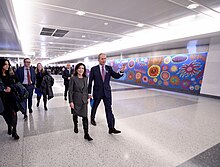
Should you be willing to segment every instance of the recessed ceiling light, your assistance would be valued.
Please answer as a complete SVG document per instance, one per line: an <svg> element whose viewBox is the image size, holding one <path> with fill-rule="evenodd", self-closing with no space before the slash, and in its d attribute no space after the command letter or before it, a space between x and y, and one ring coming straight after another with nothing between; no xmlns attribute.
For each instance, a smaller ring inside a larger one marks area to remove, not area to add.
<svg viewBox="0 0 220 167"><path fill-rule="evenodd" d="M189 9L194 9L198 7L200 5L198 4L194 3L189 5L186 7Z"/></svg>
<svg viewBox="0 0 220 167"><path fill-rule="evenodd" d="M135 26L142 27L145 25L143 23L139 23Z"/></svg>
<svg viewBox="0 0 220 167"><path fill-rule="evenodd" d="M81 11L77 11L76 14L81 16L87 14L85 12Z"/></svg>
<svg viewBox="0 0 220 167"><path fill-rule="evenodd" d="M55 39L59 39L59 37L56 37L54 36Z"/></svg>
<svg viewBox="0 0 220 167"><path fill-rule="evenodd" d="M84 38L87 36L83 35L80 37Z"/></svg>
<svg viewBox="0 0 220 167"><path fill-rule="evenodd" d="M83 47L86 47L86 45L83 45Z"/></svg>
<svg viewBox="0 0 220 167"><path fill-rule="evenodd" d="M53 42L49 42L49 44L53 44Z"/></svg>
<svg viewBox="0 0 220 167"><path fill-rule="evenodd" d="M100 41L94 41L94 43L98 43Z"/></svg>
<svg viewBox="0 0 220 167"><path fill-rule="evenodd" d="M107 25L110 23L106 22L103 24L107 26Z"/></svg>

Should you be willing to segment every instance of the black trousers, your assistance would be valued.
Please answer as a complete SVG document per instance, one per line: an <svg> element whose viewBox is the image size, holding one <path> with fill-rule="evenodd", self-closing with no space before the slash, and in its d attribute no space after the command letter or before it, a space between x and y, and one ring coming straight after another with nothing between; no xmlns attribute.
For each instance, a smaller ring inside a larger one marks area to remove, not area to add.
<svg viewBox="0 0 220 167"><path fill-rule="evenodd" d="M3 113L3 117L5 121L9 128L13 127L13 132L16 132L17 122L17 112L12 108L7 108Z"/></svg>
<svg viewBox="0 0 220 167"><path fill-rule="evenodd" d="M115 120L114 115L112 112L112 106L111 108L112 103L111 102L111 98L108 98L104 97L102 98L94 98L94 102L91 112L91 120L94 120L95 118L96 112L99 105L101 101L102 100L103 100L105 108L106 117L108 126L110 129L114 128L115 124Z"/></svg>
<svg viewBox="0 0 220 167"><path fill-rule="evenodd" d="M45 95L43 95L43 98L44 106L48 105L47 104L47 96ZM40 103L40 100L42 96L37 96L37 103Z"/></svg>
<svg viewBox="0 0 220 167"><path fill-rule="evenodd" d="M67 93L69 89L69 84L66 84L65 86L64 97L66 98L67 97Z"/></svg>
<svg viewBox="0 0 220 167"><path fill-rule="evenodd" d="M27 114L27 106L28 104L28 109L32 109L32 99L34 87L34 85L24 85L27 90L29 94L28 98L29 99L25 100L24 104L25 102L25 114Z"/></svg>
<svg viewBox="0 0 220 167"><path fill-rule="evenodd" d="M85 135L86 134L88 134L88 118L86 117L82 117L83 127ZM77 127L78 125L78 116L73 114L73 119L74 127Z"/></svg>

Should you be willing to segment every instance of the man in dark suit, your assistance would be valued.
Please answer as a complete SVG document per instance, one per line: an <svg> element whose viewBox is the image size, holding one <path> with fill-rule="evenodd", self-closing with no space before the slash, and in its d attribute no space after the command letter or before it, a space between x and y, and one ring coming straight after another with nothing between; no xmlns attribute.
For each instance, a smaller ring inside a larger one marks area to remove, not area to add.
<svg viewBox="0 0 220 167"><path fill-rule="evenodd" d="M93 94L94 102L92 107L91 116L91 124L95 126L96 126L95 116L97 108L100 103L101 100L103 100L105 108L106 116L109 130L109 134L115 133L121 133L121 131L115 129L115 119L113 114L111 104L112 106L112 99L110 83L110 78L112 77L116 79L117 79L123 76L124 71L125 67L126 64L123 65L119 73L114 72L111 66L105 65L106 61L106 56L104 53L100 53L98 56L99 65L92 67L90 72L89 79L88 92L90 96L91 99L91 93L92 83L94 80L93 90Z"/></svg>
<svg viewBox="0 0 220 167"><path fill-rule="evenodd" d="M64 84L65 88L64 95L64 100L67 100L67 93L69 89L69 83L70 79L73 74L73 70L71 69L71 65L68 63L65 69L62 74L62 78L64 79Z"/></svg>
<svg viewBox="0 0 220 167"><path fill-rule="evenodd" d="M25 58L24 61L24 65L23 67L19 67L16 71L16 74L20 81L24 86L27 90L29 94L28 99L24 103L25 108L24 119L27 119L27 102L28 100L28 105L29 113L31 113L33 112L32 107L32 101L33 91L35 86L36 76L34 69L30 66L31 62L29 58Z"/></svg>

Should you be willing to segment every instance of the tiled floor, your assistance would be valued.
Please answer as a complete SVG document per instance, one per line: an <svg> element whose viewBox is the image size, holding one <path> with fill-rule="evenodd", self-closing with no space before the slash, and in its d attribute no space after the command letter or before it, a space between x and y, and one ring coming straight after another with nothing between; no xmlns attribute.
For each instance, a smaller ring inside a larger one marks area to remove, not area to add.
<svg viewBox="0 0 220 167"><path fill-rule="evenodd" d="M56 75L56 82L54 86L55 98L49 101L48 107L48 111L44 111L42 103L38 109L36 106L36 99L34 99L33 109L34 111L25 123L22 115L19 113L18 127L19 141L14 141L11 137L7 135L6 125L2 117L0 117L0 167L74 167L82 166L91 167L101 166L108 167L126 167L130 166L139 167L168 167L177 166L182 167L211 166L215 167L220 166L220 149L219 145L220 141L220 105L219 100L208 98L168 92L151 89L140 89L140 87L116 83L112 83L113 93L113 108L116 119L116 128L122 130L122 133L118 135L110 135L108 132L105 115L102 102L97 110L97 127L90 126L90 135L94 139L91 143L83 139L83 132L81 120L79 122L79 134L74 134L73 129L72 120L69 107L68 102L63 100L63 80Z"/></svg>

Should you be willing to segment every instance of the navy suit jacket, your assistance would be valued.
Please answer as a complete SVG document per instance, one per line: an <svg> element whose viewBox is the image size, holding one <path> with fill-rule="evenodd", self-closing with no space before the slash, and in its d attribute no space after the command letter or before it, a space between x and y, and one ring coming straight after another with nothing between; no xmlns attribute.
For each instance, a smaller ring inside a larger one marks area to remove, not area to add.
<svg viewBox="0 0 220 167"><path fill-rule="evenodd" d="M69 74L69 70L65 69L62 74L62 78L64 79L64 85L69 85L69 81L71 80L68 80L68 77L72 77L70 76L73 75L74 70L72 69L70 69L70 73Z"/></svg>
<svg viewBox="0 0 220 167"><path fill-rule="evenodd" d="M104 96L111 99L111 92L110 81L111 77L118 79L123 76L123 74L121 75L118 73L114 72L111 66L105 65L105 68L106 72L104 82L103 82L101 74L99 65L92 67L89 76L88 93L91 94L92 81L93 82L94 80L93 91L93 97L96 98L103 98Z"/></svg>
<svg viewBox="0 0 220 167"><path fill-rule="evenodd" d="M20 82L23 83L24 79L24 67L20 67L16 70L16 74ZM32 85L35 85L36 79L36 75L34 70L31 66L30 68L30 72L31 76Z"/></svg>

